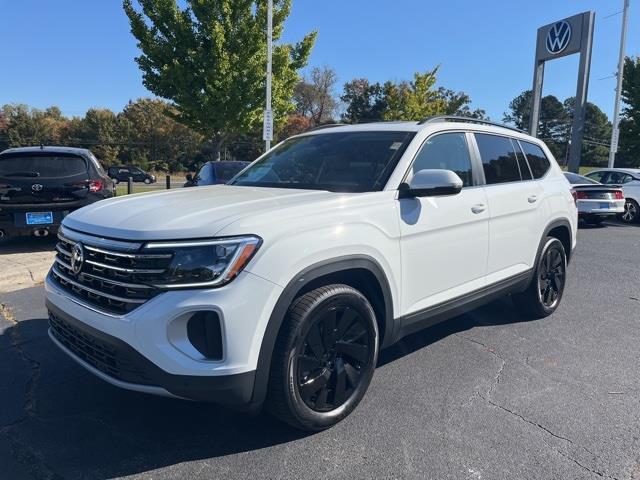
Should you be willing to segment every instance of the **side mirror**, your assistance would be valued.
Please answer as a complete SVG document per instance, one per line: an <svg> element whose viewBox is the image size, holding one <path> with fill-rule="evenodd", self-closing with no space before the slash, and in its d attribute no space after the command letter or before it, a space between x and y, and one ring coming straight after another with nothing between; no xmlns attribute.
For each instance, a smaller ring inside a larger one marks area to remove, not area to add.
<svg viewBox="0 0 640 480"><path fill-rule="evenodd" d="M401 184L399 190L400 194L400 198L407 198L433 196L455 195L459 193L463 186L463 182L455 172L449 170L439 169L424 169L415 173L410 182Z"/></svg>
<svg viewBox="0 0 640 480"><path fill-rule="evenodd" d="M193 175L191 173L187 173L186 176L186 180L190 182L193 181Z"/></svg>

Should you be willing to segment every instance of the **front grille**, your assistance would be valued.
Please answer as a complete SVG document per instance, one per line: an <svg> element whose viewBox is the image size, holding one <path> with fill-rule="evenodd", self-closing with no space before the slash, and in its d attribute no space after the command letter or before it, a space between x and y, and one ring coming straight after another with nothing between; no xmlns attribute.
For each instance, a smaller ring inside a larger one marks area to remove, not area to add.
<svg viewBox="0 0 640 480"><path fill-rule="evenodd" d="M82 234L81 239L85 257L80 272L75 273L71 266L71 251L77 241L64 234L67 232L64 228L58 233L59 241L56 247L57 252L52 270L52 276L59 286L82 301L106 313L120 315L130 312L158 294L161 291L150 284L161 279L172 258L172 253L161 253L145 254L129 248L123 248L123 242L115 242L107 247L102 244L99 239Z"/></svg>
<svg viewBox="0 0 640 480"><path fill-rule="evenodd" d="M49 322L52 336L79 358L109 376L125 382L146 385L153 385L152 380L143 372L137 368L132 360L124 351L78 329L59 317L49 313Z"/></svg>

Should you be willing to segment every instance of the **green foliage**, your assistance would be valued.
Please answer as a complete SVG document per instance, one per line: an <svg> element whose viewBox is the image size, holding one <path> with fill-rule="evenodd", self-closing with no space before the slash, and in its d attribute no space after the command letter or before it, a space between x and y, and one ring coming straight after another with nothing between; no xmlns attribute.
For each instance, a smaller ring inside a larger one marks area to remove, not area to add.
<svg viewBox="0 0 640 480"><path fill-rule="evenodd" d="M388 81L381 85L377 83L372 84L366 79L355 79L345 84L341 99L346 105L346 109L342 117L343 121L350 123L359 123L386 120L398 120L417 121L433 115L460 115L484 118L485 112L479 109L472 111L470 107L471 100L469 96L463 92L455 92L443 87L435 88L439 66L424 73L416 72L412 81L406 81L396 82Z"/></svg>
<svg viewBox="0 0 640 480"><path fill-rule="evenodd" d="M134 8L131 0L124 0L123 5L142 54L135 59L143 73L143 84L154 94L172 101L176 107L175 116L178 120L213 141L217 156L221 144L227 141L231 134L247 134L259 128L265 103L266 27L267 3L259 0L185 0L186 8L180 8L175 0L138 0L141 12ZM314 32L306 35L300 43L276 45L273 50L273 76L272 99L275 120L277 124L284 122L287 114L294 108L291 100L294 88L300 78L298 71L305 66L316 37ZM291 0L274 0L273 37L275 41L281 37L284 23L290 12Z"/></svg>
<svg viewBox="0 0 640 480"><path fill-rule="evenodd" d="M383 120L383 114L387 107L383 92L382 86L378 83L371 84L367 78L359 78L346 83L343 89L343 93L340 98L347 106L345 111L342 116L342 121L348 123L363 123L379 121Z"/></svg>
<svg viewBox="0 0 640 480"><path fill-rule="evenodd" d="M562 163L567 157L575 99L571 97L562 102L551 94L542 98L541 102L540 117L538 128L538 137L544 141L557 159ZM606 165L611 131L611 124L606 115L593 103L587 101L581 160L581 165L602 166ZM531 111L532 91L528 90L521 93L509 103L509 110L504 113L503 121L514 124L518 128L525 130L529 129Z"/></svg>
<svg viewBox="0 0 640 480"><path fill-rule="evenodd" d="M622 98L624 105L621 113L619 151L616 160L616 166L623 166L640 167L640 57L631 58L627 57L625 60L623 75Z"/></svg>

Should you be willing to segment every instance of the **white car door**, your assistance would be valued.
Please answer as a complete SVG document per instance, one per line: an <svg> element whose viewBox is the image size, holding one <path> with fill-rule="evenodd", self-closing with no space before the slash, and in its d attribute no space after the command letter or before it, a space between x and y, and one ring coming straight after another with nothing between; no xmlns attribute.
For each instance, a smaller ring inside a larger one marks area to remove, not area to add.
<svg viewBox="0 0 640 480"><path fill-rule="evenodd" d="M402 310L404 315L410 315L484 287L488 249L488 225L489 213L484 190L473 173L468 134L464 132L447 132L433 135L426 140L416 156L405 181L409 181L415 172L425 169L445 169L454 171L463 181L462 191L455 195L400 199L400 218L402 269Z"/></svg>
<svg viewBox="0 0 640 480"><path fill-rule="evenodd" d="M546 217L543 187L533 177L517 142L507 137L493 134L475 133L474 137L482 163L485 180L485 190L490 211L489 230L489 250L487 268L487 284L490 285L517 275L532 268L533 252L537 251L540 241L541 229Z"/></svg>

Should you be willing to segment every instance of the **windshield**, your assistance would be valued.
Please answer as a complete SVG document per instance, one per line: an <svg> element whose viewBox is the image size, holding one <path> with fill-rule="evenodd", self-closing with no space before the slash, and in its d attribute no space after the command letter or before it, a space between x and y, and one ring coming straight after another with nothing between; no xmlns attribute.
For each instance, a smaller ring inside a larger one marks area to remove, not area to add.
<svg viewBox="0 0 640 480"><path fill-rule="evenodd" d="M321 190L340 192L362 192L377 191L383 188L402 154L415 134L411 132L395 131L368 131L364 132L341 132L302 136L289 139L233 179L230 183L234 185Z"/></svg>
<svg viewBox="0 0 640 480"><path fill-rule="evenodd" d="M44 155L12 155L10 156L0 156L0 176L9 177L30 177L34 178L38 177L53 178L73 176L87 173L87 166L85 161L82 157L72 156Z"/></svg>

